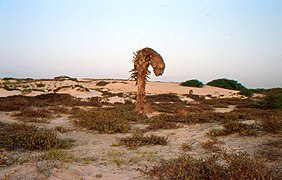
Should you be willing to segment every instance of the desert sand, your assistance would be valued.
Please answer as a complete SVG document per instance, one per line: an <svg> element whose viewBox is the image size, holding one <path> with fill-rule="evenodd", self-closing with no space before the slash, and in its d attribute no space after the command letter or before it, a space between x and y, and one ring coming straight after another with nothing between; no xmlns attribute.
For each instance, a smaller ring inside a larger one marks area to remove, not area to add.
<svg viewBox="0 0 282 180"><path fill-rule="evenodd" d="M164 146L160 145L152 146L143 146L136 149L129 149L124 146L116 146L117 143L120 138L130 136L135 129L144 129L149 125L142 123L132 123L132 128L128 133L104 134L74 126L68 115L62 114L60 116L52 119L47 123L32 123L42 127L51 129L56 127L63 126L67 131L63 133L58 133L61 138L71 138L75 140L75 146L70 149L64 151L80 159L90 159L86 162L76 161L66 162L54 161L50 162L46 161L33 161L32 159L42 152L40 151L24 151L18 150L12 153L16 158L21 159L19 163L15 163L10 166L0 166L0 179L60 179L150 179L143 174L137 169L143 169L147 166L151 166L158 162L161 158L168 159L176 157L180 154L184 153L180 147L182 143L186 143L190 144L192 150L187 153L197 158L202 158L212 154L200 145L208 140L207 132L213 128L218 129L223 128L221 123L178 124L182 127L175 129L161 129L154 131L148 131L146 134L162 135L168 138L168 144ZM20 83L14 80L7 81L1 80L0 97L5 97L18 95L31 96L50 93L69 94L86 102L90 97L99 97L101 102L107 102L109 106L119 103L124 103L128 101L134 102L134 96L136 92L135 82L124 80L102 80L108 83L103 86L96 85L100 80L89 80L85 79L80 81L64 80L60 81L50 80L38 80L23 82ZM146 88L147 95L164 94L172 93L178 95L183 102L189 104L186 106L193 106L194 100L186 96L191 89L194 95L200 95L207 99L214 98L245 98L236 91L208 86L202 88L186 87L180 86L179 83L157 82L148 82ZM277 135L269 134L262 134L258 136L240 136L237 134L233 134L217 138L223 142L220 146L230 151L243 150L251 154L255 152L262 144L268 140L277 138ZM0 122L11 123L21 123L11 115L15 112L0 111ZM226 107L220 107L214 108L214 112L227 113L236 109L236 105L230 105ZM124 96L104 96L105 91L116 94L121 92ZM3 88L4 85L9 86L9 90ZM245 123L255 123L250 120Z"/></svg>

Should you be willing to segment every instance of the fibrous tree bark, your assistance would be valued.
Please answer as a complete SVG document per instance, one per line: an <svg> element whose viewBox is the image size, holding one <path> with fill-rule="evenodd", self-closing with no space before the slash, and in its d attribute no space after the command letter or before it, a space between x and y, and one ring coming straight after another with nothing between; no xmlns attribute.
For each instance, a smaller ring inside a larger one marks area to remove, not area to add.
<svg viewBox="0 0 282 180"><path fill-rule="evenodd" d="M130 72L132 73L130 78L136 81L137 91L136 110L139 114L143 114L144 115L152 111L152 109L146 98L145 86L146 84L147 78L149 78L150 72L147 68L151 65L153 68L154 74L157 76L161 76L163 73L165 68L165 64L161 55L154 50L150 48L147 47L137 51L138 52L134 53L133 59L134 67Z"/></svg>

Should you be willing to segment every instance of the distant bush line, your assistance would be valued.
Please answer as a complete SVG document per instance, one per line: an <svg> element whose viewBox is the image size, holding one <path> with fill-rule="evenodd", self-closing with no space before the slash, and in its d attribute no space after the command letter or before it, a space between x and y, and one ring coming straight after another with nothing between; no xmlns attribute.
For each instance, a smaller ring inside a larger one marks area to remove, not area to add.
<svg viewBox="0 0 282 180"><path fill-rule="evenodd" d="M214 86L214 87L218 87L227 89L236 90L240 91L239 94L249 97L252 97L254 92L258 91L260 92L264 90L251 90L247 89L247 88L237 81L236 80L232 80L224 78L219 79L213 80L207 83L207 85ZM188 80L184 82L181 82L180 85L183 86L198 87L200 88L204 86L204 84L200 81L196 79L191 79L193 80Z"/></svg>
<svg viewBox="0 0 282 180"><path fill-rule="evenodd" d="M204 84L200 81L196 79L191 79L193 80L188 80L184 82L181 82L180 85L183 86L198 87L200 88L204 86Z"/></svg>

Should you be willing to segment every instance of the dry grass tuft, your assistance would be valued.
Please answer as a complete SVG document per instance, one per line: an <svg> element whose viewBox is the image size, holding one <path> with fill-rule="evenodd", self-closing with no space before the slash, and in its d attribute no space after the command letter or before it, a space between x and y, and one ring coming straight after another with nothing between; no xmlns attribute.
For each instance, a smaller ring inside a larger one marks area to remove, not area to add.
<svg viewBox="0 0 282 180"><path fill-rule="evenodd" d="M208 141L201 143L201 146L205 149L215 153L221 151L221 148L215 144L221 143L218 141L219 140L212 138L214 139L209 139Z"/></svg>

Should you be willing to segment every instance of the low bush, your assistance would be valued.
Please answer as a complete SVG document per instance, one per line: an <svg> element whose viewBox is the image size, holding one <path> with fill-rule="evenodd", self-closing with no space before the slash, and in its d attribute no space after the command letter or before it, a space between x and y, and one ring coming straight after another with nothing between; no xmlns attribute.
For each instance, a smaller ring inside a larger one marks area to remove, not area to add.
<svg viewBox="0 0 282 180"><path fill-rule="evenodd" d="M153 118L149 121L149 126L145 128L147 129L150 130L167 129L175 129L181 127L174 122L169 122L162 120L159 118Z"/></svg>
<svg viewBox="0 0 282 180"><path fill-rule="evenodd" d="M201 143L201 145L203 148L212 152L217 152L221 151L221 148L215 144L218 144L219 143L218 140L210 139L208 141Z"/></svg>
<svg viewBox="0 0 282 180"><path fill-rule="evenodd" d="M207 85L223 88L228 89L235 90L239 90L239 91L247 88L245 87L240 83L238 83L238 81L228 79L222 78L224 79L218 79L208 82Z"/></svg>
<svg viewBox="0 0 282 180"><path fill-rule="evenodd" d="M36 84L36 87L40 88L41 87L45 87L45 83L44 85L41 81L41 83Z"/></svg>
<svg viewBox="0 0 282 180"><path fill-rule="evenodd" d="M63 140L58 138L57 135L56 131L52 130L44 129L39 129L35 126L33 125L21 124L10 124L0 123L0 146L11 149L15 149L20 148L18 149L37 150L48 150L54 148L70 148L72 145L73 140L69 139Z"/></svg>
<svg viewBox="0 0 282 180"><path fill-rule="evenodd" d="M132 148L136 148L140 146L149 145L166 145L168 143L167 138L168 137L154 135L146 136L145 136L141 133L136 133L129 137L121 138L119 144L121 145L125 145L127 147Z"/></svg>
<svg viewBox="0 0 282 180"><path fill-rule="evenodd" d="M257 121L257 124L261 126L266 131L272 133L281 133L282 131L282 117L279 117L275 118L264 118Z"/></svg>
<svg viewBox="0 0 282 180"><path fill-rule="evenodd" d="M263 106L267 108L282 109L282 88L276 88L268 90L265 96L264 103L263 101Z"/></svg>
<svg viewBox="0 0 282 180"><path fill-rule="evenodd" d="M105 86L111 82L101 81L100 81L96 83L96 86Z"/></svg>
<svg viewBox="0 0 282 180"><path fill-rule="evenodd" d="M208 132L208 135L212 137L219 136L224 136L235 133L239 133L239 135L244 136L248 136L257 135L257 129L254 125L250 125L246 124L236 121L229 121L223 125L224 129L213 129Z"/></svg>
<svg viewBox="0 0 282 180"><path fill-rule="evenodd" d="M91 130L97 130L102 133L125 133L129 131L130 127L129 121L141 121L144 117L137 114L134 110L127 106L121 106L123 105L112 108L95 109L87 111L82 111L77 113L72 116L75 120L74 121L75 124L79 126L84 127Z"/></svg>
<svg viewBox="0 0 282 180"><path fill-rule="evenodd" d="M167 113L172 113L174 114L185 112L187 108L186 109L186 104L183 102L175 102L173 103L166 102L162 103L153 103L152 106L156 111Z"/></svg>
<svg viewBox="0 0 282 180"><path fill-rule="evenodd" d="M252 97L253 96L253 92L251 90L247 89L243 89L241 90L240 90L239 94L242 95L246 96L247 97Z"/></svg>
<svg viewBox="0 0 282 180"><path fill-rule="evenodd" d="M200 88L204 86L204 85L201 81L194 79L190 80L188 80L184 82L181 82L180 85L183 86L198 87Z"/></svg>
<svg viewBox="0 0 282 180"><path fill-rule="evenodd" d="M243 152L235 153L227 153L223 151L219 151L219 152L212 156L204 159L196 159L191 156L186 154L182 155L177 158L168 160L161 160L160 163L148 169L141 171L148 176L153 179L159 179L163 180L168 179L189 179L193 180L204 179L215 179L219 180L232 179L279 179L281 176L281 172L278 167L272 166L267 165L264 161L256 157L252 157L247 154Z"/></svg>
<svg viewBox="0 0 282 180"><path fill-rule="evenodd" d="M4 97L0 97L0 111L10 111L19 110L25 107L29 107L31 106L36 107L57 106L55 105L74 106L90 106L101 107L102 105L99 101L98 97L94 97L89 99L89 101L82 101L68 94L59 94L51 93L49 94L44 94L33 97L29 97L20 95L14 96Z"/></svg>
<svg viewBox="0 0 282 180"><path fill-rule="evenodd" d="M148 95L147 98L148 102L161 102L165 103L164 102L168 103L173 102L182 102L178 95L176 94L171 93L167 94L162 94L152 95Z"/></svg>
<svg viewBox="0 0 282 180"><path fill-rule="evenodd" d="M256 153L262 158L265 158L272 161L280 160L281 162L282 158L282 150L281 152L282 144L282 138L274 140L268 140L265 144L264 142L260 149L258 149Z"/></svg>
<svg viewBox="0 0 282 180"><path fill-rule="evenodd" d="M53 117L53 113L51 111L44 109L25 108L24 108L20 110L20 112L15 114L14 116L15 116L19 119L25 122L41 122L45 123L49 121L47 120Z"/></svg>

